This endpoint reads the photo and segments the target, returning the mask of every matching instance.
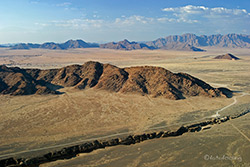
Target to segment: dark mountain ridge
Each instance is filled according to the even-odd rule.
[[[21,69],[17,67],[8,67],[1,65],[0,68],[0,94],[22,95],[35,94],[41,94],[56,93],[55,87],[73,87],[77,89],[82,89],[89,88],[100,89],[113,92],[128,93],[138,93],[144,95],[148,94],[154,97],[158,97],[161,96],[170,99],[183,99],[192,96],[225,97],[226,95],[223,90],[228,90],[226,89],[219,89],[211,87],[210,85],[192,76],[185,73],[173,73],[161,67],[146,66],[123,68],[119,68],[109,64],[102,64],[98,62],[89,61],[82,65],[72,65],[57,69],[42,70],[38,69]]]

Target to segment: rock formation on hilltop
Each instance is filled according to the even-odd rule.
[[[116,42],[105,43],[107,44],[102,44],[101,43],[100,48],[112,49],[123,50],[129,50],[144,49],[154,49],[153,47],[149,47],[148,45],[141,43],[133,42],[129,42],[129,41],[125,39],[125,40],[115,43]]]
[[[234,60],[239,60],[239,58],[229,53],[228,53],[224,55],[219,55],[214,58],[215,59],[221,59]]]
[[[34,94],[55,93],[53,87],[57,86],[66,87],[74,87],[78,89],[92,88],[105,90],[114,92],[129,93],[138,93],[144,95],[148,94],[154,97],[162,96],[169,99],[182,99],[191,96],[197,96],[199,95],[211,97],[215,97],[226,96],[223,90],[214,88],[202,81],[185,73],[173,73],[161,67],[143,66],[139,67],[119,68],[109,64],[103,64],[96,62],[87,62],[82,65],[72,65],[58,69],[41,70],[39,69],[21,69],[16,67],[12,68],[9,68],[5,66],[1,66],[0,71],[0,93],[5,94],[19,95]]]

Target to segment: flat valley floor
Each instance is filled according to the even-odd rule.
[[[0,95],[0,159],[10,156],[21,157],[35,156],[68,146],[81,143],[98,138],[126,136],[130,134],[139,134],[149,131],[154,131],[174,129],[182,125],[188,124],[212,115],[218,110],[233,103],[235,98],[219,98],[193,97],[178,101],[161,98],[154,98],[150,96],[143,96],[136,94],[125,94],[89,89],[79,91],[72,88],[63,88],[59,90],[63,94],[57,95],[40,95],[18,96]],[[24,50],[14,50],[0,49],[0,64],[6,64],[10,66],[18,66],[24,68],[58,68],[72,64],[82,64],[87,61],[98,61],[102,63],[109,63],[121,67],[150,65],[163,67],[173,72],[185,72],[205,81],[215,87],[226,87],[234,91],[237,102],[219,113],[223,115],[228,115],[250,109],[250,96],[245,93],[250,93],[250,49],[234,49],[204,48],[208,52],[192,52],[157,50],[151,51],[147,50],[125,51],[91,48],[93,49],[51,50],[40,49]],[[178,137],[152,140],[129,146],[118,146],[97,150],[90,153],[82,154],[73,159],[57,161],[40,166],[105,166],[109,167],[116,166],[217,166],[250,166],[250,138],[250,114],[237,119],[218,125],[213,126],[209,129],[196,133],[188,133]],[[226,60],[214,60],[214,56],[229,52],[241,59],[236,61]]]

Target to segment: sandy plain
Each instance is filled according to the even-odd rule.
[[[69,88],[59,90],[65,94],[40,96],[36,95],[26,96],[0,96],[0,159],[6,155],[19,157],[24,156],[33,156],[53,150],[63,148],[62,144],[86,140],[91,138],[120,133],[125,134],[141,133],[162,126],[166,129],[178,127],[186,122],[196,120],[213,114],[219,109],[233,102],[233,98],[216,98],[196,97],[175,101],[162,98],[155,98],[133,94],[124,94],[88,89],[79,91]],[[224,86],[236,92],[234,96],[240,96],[241,92],[250,93],[250,49],[234,49],[226,50],[215,48],[205,48],[208,52],[192,52],[159,50],[149,51],[145,50],[127,51],[120,51],[105,49],[95,49],[76,49],[63,51],[57,50],[42,50],[38,49],[26,50],[14,50],[0,49],[0,64],[6,64],[10,66],[18,66],[24,68],[57,68],[72,64],[82,64],[89,60],[112,64],[121,67],[144,65],[160,66],[174,72],[186,72],[205,81],[216,87]],[[190,134],[170,139],[161,139],[145,142],[131,146],[120,146],[94,151],[71,160],[59,161],[44,165],[53,166],[172,166],[186,166],[191,163],[205,166],[232,165],[250,165],[248,157],[250,148],[249,143],[233,126],[226,123],[197,134]],[[238,111],[248,109],[250,102],[249,96],[238,97],[238,103],[222,112],[226,115]],[[249,137],[249,115],[231,122]],[[220,156],[227,155],[241,157],[243,161],[219,160],[205,160],[204,155]],[[214,60],[213,57],[229,52],[242,59],[237,61],[221,60]],[[52,147],[31,152],[29,150],[45,147]],[[189,157],[190,152],[195,158]]]

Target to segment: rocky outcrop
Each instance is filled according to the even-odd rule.
[[[28,166],[36,166],[45,163],[62,159],[66,159],[70,158],[75,157],[80,153],[88,153],[94,150],[102,148],[114,146],[119,145],[129,145],[139,143],[144,141],[153,139],[180,136],[185,133],[192,132],[198,132],[202,130],[202,128],[208,125],[220,124],[228,121],[232,119],[235,119],[244,115],[249,114],[250,110],[245,111],[245,112],[231,116],[226,116],[222,118],[213,118],[209,120],[185,126],[182,126],[175,131],[163,131],[146,133],[138,135],[130,135],[126,137],[110,139],[108,140],[97,140],[77,145],[64,148],[58,151],[49,152],[49,153],[42,155],[38,157],[30,158],[21,158],[17,159],[13,157],[5,159],[0,160],[0,167],[5,167],[10,166],[8,167],[21,166],[25,167]]]
[[[78,89],[85,89],[86,87],[105,90],[114,92],[129,93],[138,93],[143,95],[147,94],[156,97],[162,96],[166,98],[175,100],[182,99],[192,96],[222,97],[226,97],[224,91],[212,87],[208,84],[192,76],[185,73],[173,73],[161,67],[146,66],[123,68],[119,68],[109,64],[102,64],[98,62],[88,62],[82,65],[73,65],[57,69],[44,70],[36,69],[30,69],[10,68],[5,66],[1,66],[0,84],[1,83],[0,93],[18,95],[40,93],[48,93],[53,92],[48,85],[51,85],[65,87],[74,87]]]
[[[233,60],[239,60],[239,58],[229,53],[226,54],[222,55],[219,55],[214,58],[215,59],[220,59]]]

